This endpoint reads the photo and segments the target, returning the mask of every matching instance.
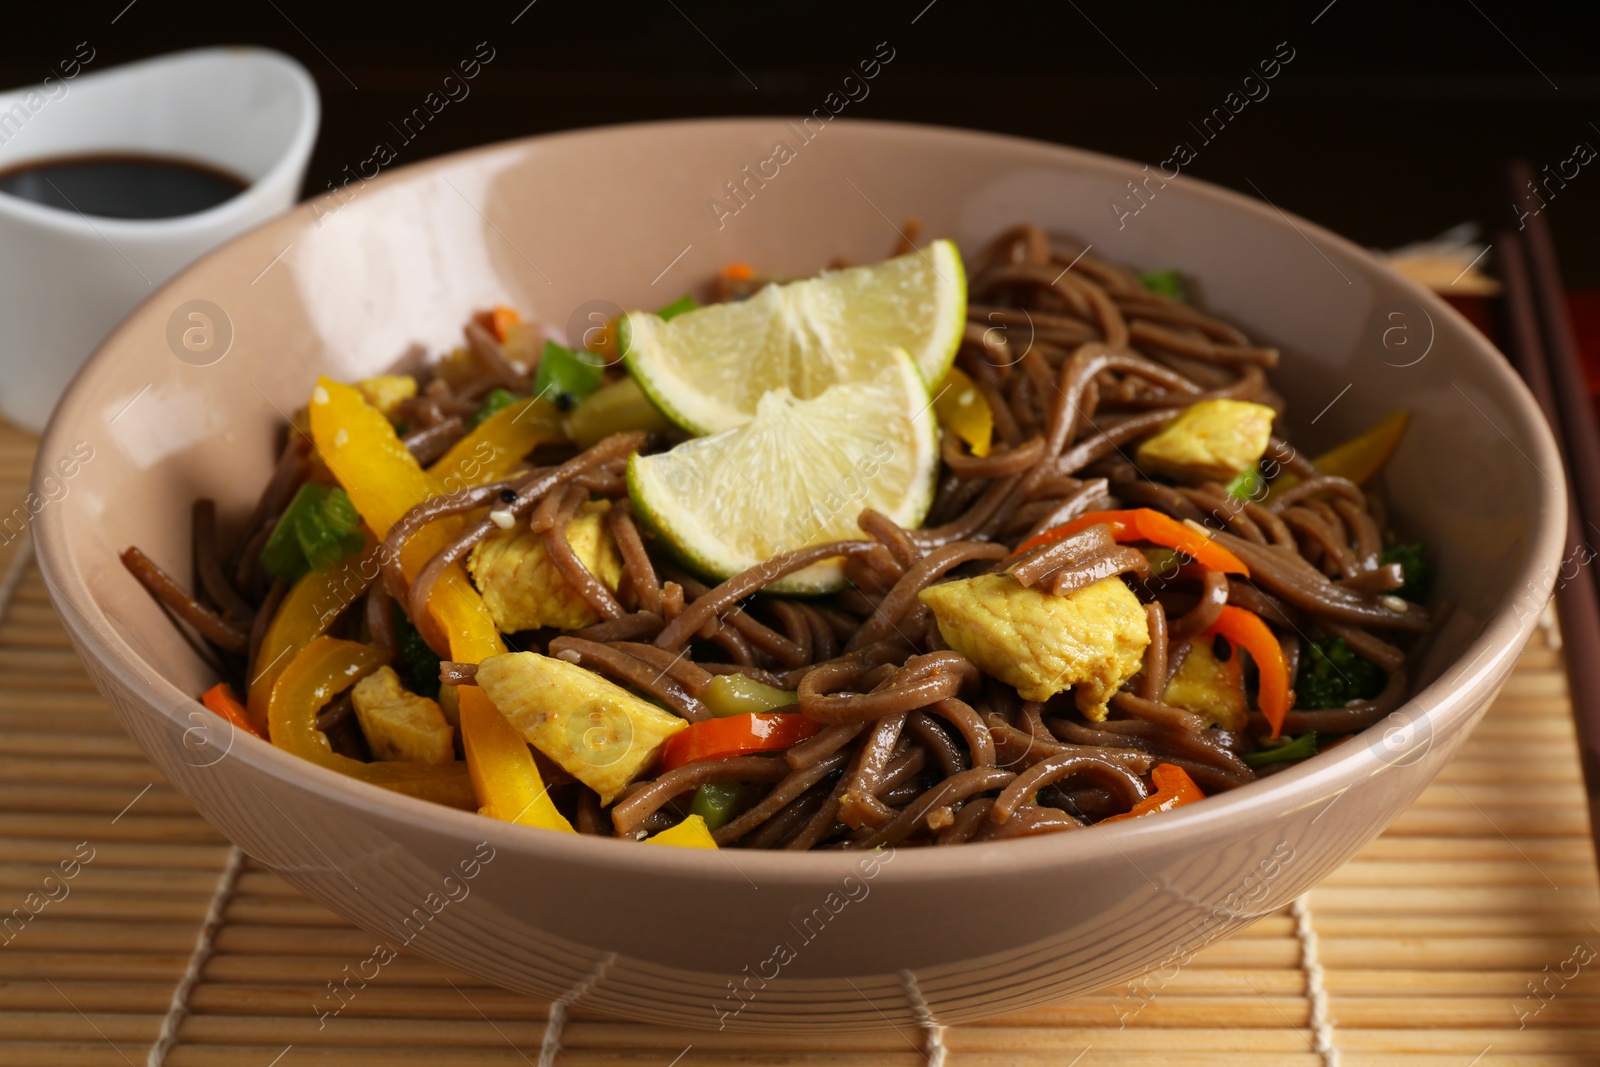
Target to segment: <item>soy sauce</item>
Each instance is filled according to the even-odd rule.
[[[106,154],[33,160],[0,173],[0,192],[64,211],[117,219],[160,219],[198,213],[228,201],[246,189],[249,183],[231,173],[189,160],[151,155]]]

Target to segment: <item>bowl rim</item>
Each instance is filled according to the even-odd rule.
[[[639,849],[630,841],[600,839],[516,825],[404,796],[312,764],[247,735],[236,755],[254,771],[310,792],[326,803],[354,808],[378,821],[403,821],[428,831],[578,867],[616,868],[652,877],[731,883],[759,878],[778,885],[830,887],[855,870],[869,852],[832,851],[786,854],[765,850],[718,849],[720,863],[696,848]],[[1219,839],[1237,835],[1242,821],[1263,827],[1275,816],[1335,800],[1350,784],[1391,767],[1366,744],[1346,744],[1291,768],[1154,820],[1132,820],[1075,833],[965,844],[959,849],[889,849],[899,860],[876,878],[924,883],[965,880],[996,865],[1017,872],[1067,867],[1076,860],[1117,852],[1130,862],[1176,837]],[[1532,481],[1536,492],[1526,561],[1467,649],[1428,686],[1410,696],[1396,712],[1427,717],[1433,730],[1473,711],[1481,691],[1509,672],[1509,664],[1538,624],[1538,612],[1513,613],[1518,589],[1548,595],[1565,541],[1567,494],[1564,479]],[[66,525],[59,508],[40,512],[31,531],[38,563],[53,604],[77,646],[138,705],[177,724],[185,702],[198,709],[197,699],[177,688],[115,632],[71,560]],[[1551,432],[1530,392],[1500,352],[1441,297],[1402,276],[1354,242],[1271,204],[1185,174],[1173,180],[1202,200],[1279,225],[1288,224],[1317,245],[1361,262],[1400,288],[1435,319],[1450,322],[1473,358],[1496,377],[1501,394],[1530,433],[1531,461],[1541,470],[1565,471]],[[366,182],[378,188],[407,183],[488,157],[588,139],[625,139],[645,132],[769,130],[790,116],[666,120],[589,127],[491,143],[392,169]],[[1142,163],[1036,139],[931,124],[844,119],[845,137],[906,136],[1003,150],[1011,159],[1025,153],[1068,169],[1101,173],[1138,173]],[[129,320],[228,253],[238,236],[195,261],[147,297],[92,353],[63,395],[40,441],[33,477],[35,484],[78,420],[88,384],[126,341]],[[305,201],[251,231],[296,230],[313,221],[322,197]]]

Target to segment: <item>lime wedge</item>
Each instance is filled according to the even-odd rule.
[[[685,430],[702,436],[749,423],[767,392],[782,389],[801,401],[816,397],[835,384],[873,380],[892,348],[908,351],[926,384],[939,383],[952,363],[965,326],[966,278],[955,244],[942,239],[921,250],[873,265],[825,272],[815,278],[766,287],[747,300],[698,308],[666,320],[649,312],[631,312],[621,319],[619,341],[628,369],[658,408]]]
[[[668,452],[631,457],[627,479],[634,510],[651,534],[670,547],[685,565],[711,579],[723,579],[785,551],[861,535],[857,520],[863,508],[874,507],[907,528],[919,525],[931,503],[939,462],[937,424],[923,378],[907,352],[891,350],[874,379],[829,386],[813,399],[796,399],[786,388],[773,389],[758,401],[753,419],[743,426],[679,444]],[[844,586],[842,561],[828,559],[767,586],[773,592],[810,594],[834,591]]]

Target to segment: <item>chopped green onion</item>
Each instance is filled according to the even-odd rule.
[[[1426,545],[1418,542],[1393,546],[1380,553],[1380,563],[1385,564],[1397,563],[1401,565],[1405,581],[1401,587],[1392,592],[1404,599],[1418,603],[1425,602],[1432,586],[1433,577],[1432,568],[1426,557]]]
[[[604,381],[604,364],[601,356],[587,351],[575,351],[552,342],[547,342],[539,362],[534,383],[535,394],[548,397],[564,410],[598,390]]]
[[[690,815],[701,815],[708,829],[714,831],[729,822],[747,805],[750,794],[749,785],[742,783],[730,783],[710,782],[697,788],[690,805]]]
[[[440,690],[439,672],[440,659],[427,644],[398,603],[392,603],[396,647],[393,665],[404,688],[413,693],[437,700]]]
[[[577,405],[566,420],[567,431],[580,448],[589,448],[611,434],[636,430],[654,432],[671,430],[673,426],[646,396],[632,376],[626,376],[599,389]]]
[[[693,295],[687,294],[658,309],[655,314],[663,320],[669,320],[686,312],[697,309],[700,305]]]
[[[295,581],[308,570],[326,571],[340,561],[361,551],[365,541],[360,529],[360,516],[344,489],[307,482],[300,488],[283,513],[260,553],[262,567],[273,576]]]
[[[1140,273],[1139,280],[1145,289],[1185,303],[1189,302],[1188,288],[1181,273],[1176,270],[1159,270]]]
[[[1263,489],[1263,480],[1258,466],[1252,466],[1239,474],[1226,484],[1226,490],[1233,499],[1244,501],[1252,501],[1258,499]]]
[[[1242,758],[1251,768],[1257,768],[1275,763],[1301,760],[1317,754],[1317,735],[1313,732],[1308,732],[1300,737],[1244,754]]]
[[[1145,557],[1155,575],[1164,578],[1176,574],[1186,560],[1184,556],[1172,549],[1164,546],[1146,546],[1138,549]]]
[[[484,399],[478,411],[474,413],[468,423],[469,430],[475,428],[494,415],[519,399],[517,395],[504,388],[494,388]]]
[[[746,714],[758,714],[775,712],[798,702],[796,692],[776,688],[738,673],[729,673],[715,677],[702,694],[702,700],[713,715],[720,718]]]

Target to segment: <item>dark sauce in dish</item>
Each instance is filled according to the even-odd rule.
[[[0,172],[0,192],[64,211],[118,219],[160,219],[199,213],[228,201],[248,187],[247,180],[200,162],[172,157],[126,154],[102,154],[90,156],[54,157],[29,161]]]

